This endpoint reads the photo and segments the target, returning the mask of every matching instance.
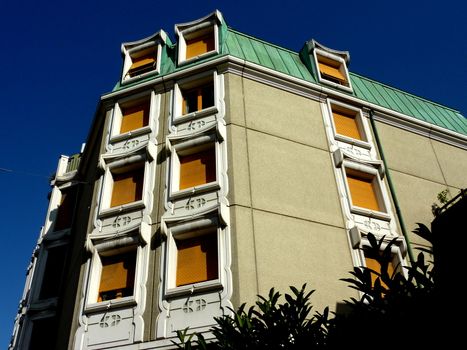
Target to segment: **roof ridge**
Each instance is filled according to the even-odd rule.
[[[426,98],[407,91],[401,89],[382,82],[378,80],[362,75],[361,74],[349,71],[349,74],[354,75],[367,80],[378,84],[388,88],[413,97],[423,101],[449,110],[457,113],[464,117],[460,111],[456,109],[442,104],[438,102],[433,101]]]
[[[293,54],[299,55],[299,52],[295,51],[291,49],[280,46],[281,45],[274,44],[265,40],[259,38],[242,32],[229,26],[228,27],[228,31],[233,32],[236,34],[238,34],[249,38],[270,46],[272,46],[278,49],[286,51]]]

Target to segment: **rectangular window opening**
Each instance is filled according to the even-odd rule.
[[[57,336],[58,326],[57,322],[57,318],[55,316],[51,317],[34,320],[32,323],[32,330],[28,350],[39,350],[55,348],[55,341]]]
[[[110,206],[114,207],[122,205],[141,200],[142,199],[144,179],[144,168],[142,167],[131,171],[123,173],[112,174],[113,184],[111,202]]]
[[[186,114],[198,111],[210,107],[214,105],[214,84],[211,82],[202,86],[186,90],[182,90],[182,114]]]
[[[210,147],[199,152],[186,155],[179,155],[180,167],[180,171],[179,188],[180,190],[205,184],[216,181],[216,157],[215,144],[208,146]]]
[[[190,284],[197,283],[218,279],[218,252],[217,231],[203,235],[185,239],[175,239],[177,250],[176,287]]]
[[[155,69],[156,65],[156,50],[152,50],[149,52],[141,55],[137,57],[131,56],[132,63],[129,69],[128,74],[131,78],[148,72]]]
[[[381,265],[376,256],[367,249],[364,249],[365,263],[366,267],[370,269],[371,269],[379,274],[381,274]],[[392,260],[388,262],[387,272],[390,278],[393,274],[395,269],[394,267],[394,263]],[[375,282],[378,276],[372,272],[371,277],[373,287]],[[387,289],[388,287],[380,278],[381,285],[385,288]]]
[[[377,187],[374,176],[363,174],[355,174],[347,172],[346,176],[348,185],[350,192],[353,205],[371,210],[378,211],[383,211],[380,204],[378,200],[378,194],[379,189]]]
[[[346,77],[342,70],[342,63],[338,61],[319,55],[317,55],[318,64],[320,73],[323,78],[341,85],[348,86],[348,82]]]
[[[74,211],[76,199],[76,188],[70,188],[61,191],[61,198],[60,203],[58,208],[55,222],[54,227],[54,231],[58,231],[70,228],[72,222]]]
[[[215,48],[214,31],[212,30],[207,33],[187,40],[186,41],[186,60],[203,54],[214,50]]]
[[[362,134],[360,130],[356,112],[353,112],[338,108],[335,108],[335,106],[332,106],[332,112],[334,123],[336,129],[336,133],[342,135],[355,139],[359,140],[363,140]]]
[[[56,247],[48,248],[47,253],[46,262],[39,295],[39,299],[45,299],[54,297],[58,297],[63,280],[64,276],[64,272],[65,262],[67,250],[66,246],[58,246]]]
[[[136,263],[136,250],[122,254],[107,256],[102,256],[100,257],[102,265],[98,297],[98,302],[121,298],[133,295]]]
[[[143,127],[149,125],[150,101],[149,99],[136,105],[127,107],[121,107],[122,115],[120,131],[121,134],[130,131],[138,129]]]

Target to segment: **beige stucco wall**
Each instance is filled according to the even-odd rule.
[[[437,194],[446,189],[450,189],[450,197],[455,196],[461,188],[467,187],[467,151],[402,129],[379,122],[376,122],[377,127],[390,173],[392,178],[407,230],[414,246],[427,245],[426,241],[412,233],[416,226],[417,221],[430,227],[433,217],[431,207],[433,203],[438,203]]]
[[[336,303],[355,295],[341,280],[353,266],[343,220],[332,162],[329,151],[319,103],[310,99],[235,75],[227,74],[225,78],[228,152],[229,198],[231,218],[234,292],[233,301],[235,307],[246,301],[250,306],[255,302],[257,293],[266,296],[270,288],[274,287],[282,293],[290,292],[289,286],[301,287],[305,282],[311,290],[317,289],[311,300],[319,311],[326,306],[335,307]]]

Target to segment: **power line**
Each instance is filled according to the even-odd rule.
[[[24,171],[16,170],[5,168],[0,167],[0,172],[12,174],[17,174],[22,175],[31,176],[49,179],[49,176],[46,176],[46,175],[29,172]]]

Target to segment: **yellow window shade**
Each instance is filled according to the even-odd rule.
[[[372,179],[366,179],[358,177],[353,175],[347,174],[347,181],[349,189],[351,194],[352,200],[353,205],[364,208],[377,211],[381,211],[381,209],[378,202],[377,197]]]
[[[132,64],[129,69],[128,74],[132,77],[138,75],[154,69],[156,61],[155,55],[155,51],[150,53],[139,57],[132,57]]]
[[[369,256],[368,257],[366,251],[365,253],[365,261],[366,267],[373,270],[380,274],[381,272],[381,266],[377,259],[373,257]],[[392,262],[389,262],[388,265],[387,271],[389,276],[391,277],[394,272],[394,267]],[[373,286],[378,276],[373,273],[371,275],[372,284]],[[383,282],[382,282],[380,278],[381,284],[381,285],[387,289],[387,285]]]
[[[322,59],[319,55],[318,57],[318,63],[321,74],[327,77],[331,77],[337,79],[340,83],[344,84],[348,81],[347,80],[343,73],[340,71],[339,66],[339,62],[334,62]]]
[[[218,263],[217,240],[217,232],[204,235],[188,239],[180,240],[176,240],[177,250],[176,286],[179,286],[211,280],[218,278]]]
[[[214,50],[214,31],[207,34],[199,37],[191,39],[186,40],[186,59],[191,59],[189,58],[195,57],[207,52]]]
[[[211,147],[208,149],[201,152],[184,156],[180,156],[180,177],[179,188],[180,190],[212,182],[216,180],[216,171],[215,148]]]
[[[113,174],[113,186],[111,203],[111,207],[113,207],[137,201],[142,199],[142,195],[144,176],[144,169],[140,168],[128,173],[118,174]]]
[[[362,140],[362,138],[357,123],[356,116],[349,115],[342,112],[332,111],[334,122],[336,129],[336,133],[350,137],[355,139]]]
[[[150,105],[149,100],[137,106],[122,108],[122,117],[121,124],[120,133],[124,133],[130,131],[149,125],[149,115]]]
[[[136,256],[136,251],[109,257],[101,257],[102,265],[101,278],[100,280],[98,301],[108,300],[133,295],[133,290],[135,274]]]
[[[58,208],[57,213],[56,219],[54,227],[54,231],[58,231],[63,230],[71,226],[76,199],[76,192],[73,188],[66,191],[62,191],[62,195],[60,204]]]

